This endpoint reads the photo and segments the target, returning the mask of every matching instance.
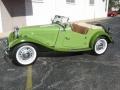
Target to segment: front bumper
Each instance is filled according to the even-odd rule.
[[[4,54],[7,56],[11,55],[9,53],[9,50],[10,52],[9,48],[7,48],[4,50]]]
[[[5,46],[4,53],[5,55],[9,56],[10,50],[8,40],[8,38],[3,42]]]

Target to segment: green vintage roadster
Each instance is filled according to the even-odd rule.
[[[29,26],[30,27],[15,28],[14,32],[11,32],[8,38],[8,51],[12,56],[13,60],[15,60],[18,64],[23,65],[28,65],[33,63],[36,59],[38,54],[38,49],[39,51],[40,47],[44,47],[57,51],[66,52],[70,52],[87,51],[92,51],[96,54],[99,55],[103,54],[106,50],[108,46],[108,43],[112,42],[112,39],[110,35],[109,34],[108,30],[104,29],[102,26],[92,25],[87,23],[77,22],[71,22],[73,23],[68,22],[69,18],[62,16],[56,15],[52,21],[52,24],[47,25]]]

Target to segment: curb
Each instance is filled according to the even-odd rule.
[[[10,32],[0,32],[0,39],[8,37],[8,36]]]
[[[3,35],[2,31],[1,33],[0,31],[0,40]]]
[[[111,19],[113,17],[105,17],[101,18],[92,19],[84,20],[80,20],[78,21],[85,22],[91,22],[98,21]]]

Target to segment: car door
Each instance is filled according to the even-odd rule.
[[[86,38],[87,38],[86,34],[81,34],[77,32],[72,31],[71,28],[66,28],[65,32],[65,36],[63,42],[63,46],[70,49],[82,49],[87,48],[89,44],[88,43]]]

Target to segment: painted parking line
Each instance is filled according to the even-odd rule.
[[[26,81],[26,85],[25,90],[32,90],[32,65],[31,65],[27,67],[27,74]]]

